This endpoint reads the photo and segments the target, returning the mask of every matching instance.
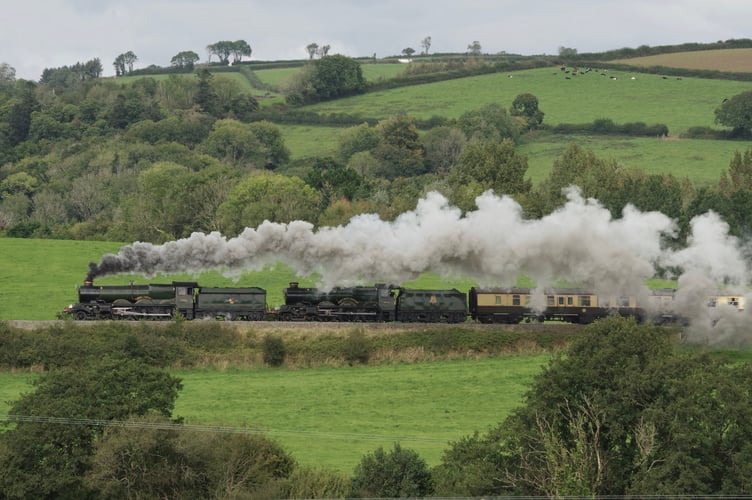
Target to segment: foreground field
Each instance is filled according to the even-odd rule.
[[[173,372],[184,381],[174,413],[191,425],[218,425],[258,430],[282,443],[301,464],[325,467],[350,474],[363,455],[381,446],[389,450],[395,442],[417,451],[431,465],[437,465],[449,442],[478,431],[484,432],[501,421],[512,409],[520,404],[527,385],[549,359],[549,355],[539,354],[476,360],[464,360],[342,368],[234,370],[193,370]],[[30,389],[32,375],[1,373],[0,378],[0,415],[8,414],[9,402]]]

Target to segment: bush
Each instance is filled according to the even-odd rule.
[[[367,364],[370,356],[370,345],[364,334],[361,330],[356,330],[351,332],[345,340],[342,347],[344,357],[351,366],[353,363]]]
[[[286,354],[286,348],[284,342],[280,337],[272,335],[268,335],[264,337],[262,344],[263,354],[263,359],[265,363],[273,367],[281,366],[284,362]]]
[[[355,470],[351,483],[351,490],[349,496],[358,498],[383,497],[390,498],[413,497],[423,497],[432,494],[434,489],[430,470],[423,459],[413,450],[403,448],[396,442],[392,451],[386,452],[380,447],[372,454],[365,455]]]
[[[278,492],[280,498],[345,498],[348,492],[349,485],[347,478],[335,472],[323,469],[304,467],[297,467],[292,472],[281,485]]]

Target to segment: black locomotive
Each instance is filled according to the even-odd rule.
[[[65,312],[70,314],[77,320],[112,319],[140,319],[163,320],[170,319],[179,314],[186,319],[263,320],[267,310],[265,290],[257,287],[245,288],[224,288],[202,287],[197,282],[175,282],[168,284],[97,286],[87,280],[78,290],[79,302],[66,308]]]
[[[279,319],[286,321],[377,321],[422,322],[435,323],[439,322],[456,323],[467,321],[466,294],[455,289],[447,290],[420,290],[389,286],[382,284],[332,289],[328,291],[315,288],[302,288],[296,283],[292,283],[284,290],[285,304],[278,309]]]

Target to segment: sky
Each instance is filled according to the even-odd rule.
[[[399,55],[407,47],[422,51],[421,40],[431,36],[430,52],[465,52],[470,44],[478,40],[484,53],[557,54],[560,47],[575,48],[580,54],[644,45],[656,46],[695,42],[705,43],[736,38],[752,38],[752,0],[467,0],[450,2],[442,0],[127,0],[7,0],[0,8],[0,60],[16,69],[16,78],[39,80],[43,70],[100,58],[105,76],[114,75],[113,62],[118,55],[132,50],[138,58],[135,69],[151,65],[168,66],[174,54],[192,49],[204,63],[208,57],[206,46],[221,40],[245,40],[253,49],[251,60],[263,61],[307,58],[307,44],[330,45],[329,54],[342,54],[350,57]]]

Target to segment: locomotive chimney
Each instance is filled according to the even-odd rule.
[[[83,283],[84,286],[93,286],[93,282],[92,280],[87,278],[87,279],[84,280]]]

